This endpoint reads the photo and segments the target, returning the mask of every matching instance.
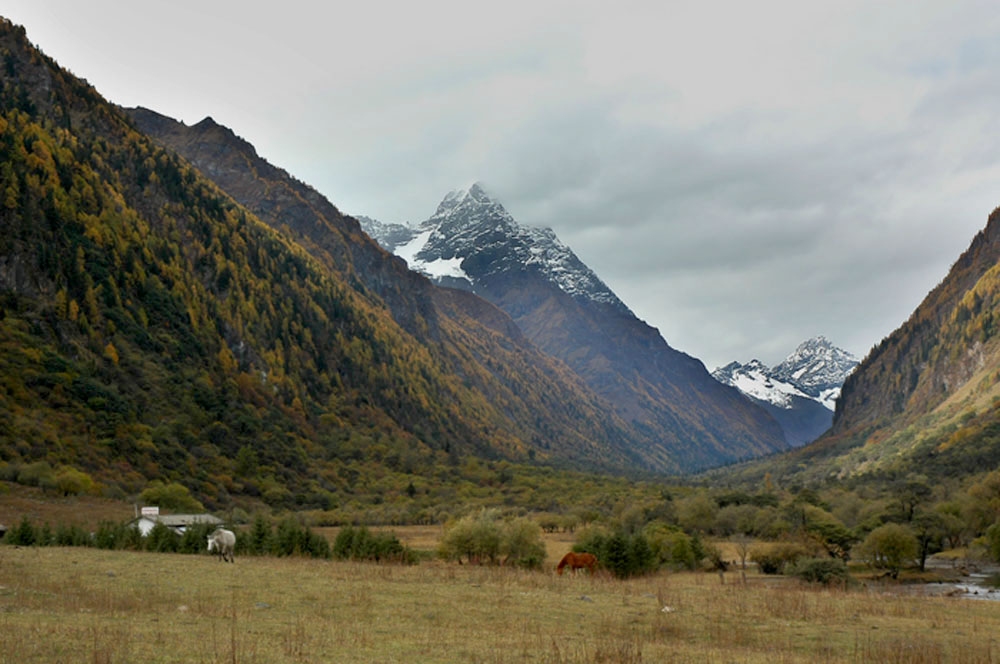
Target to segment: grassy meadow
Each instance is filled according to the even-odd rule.
[[[724,585],[715,573],[674,573],[623,581],[601,576],[557,576],[550,570],[539,572],[430,562],[411,567],[295,558],[243,557],[230,566],[208,556],[144,553],[77,548],[0,546],[0,662],[203,662],[207,663],[404,662],[895,662],[994,662],[1000,660],[1000,603],[946,598],[901,596],[881,587],[848,590],[801,586],[788,580],[750,574],[744,586],[736,573],[728,573]]]

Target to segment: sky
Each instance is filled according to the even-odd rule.
[[[209,115],[255,145],[260,155],[316,188],[345,213],[416,224],[432,215],[444,194],[478,181],[522,224],[551,227],[639,317],[658,328],[669,344],[702,360],[710,370],[733,360],[778,363],[802,341],[818,334],[861,357],[899,325],[942,278],[1000,202],[1000,14],[992,1],[653,1],[363,2],[160,0],[0,0],[0,14],[22,25],[33,43],[117,105],[147,107],[192,125]]]

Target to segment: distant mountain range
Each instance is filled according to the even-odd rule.
[[[809,341],[779,366],[729,365],[729,379],[758,401],[713,378],[700,361],[669,346],[550,230],[522,226],[479,184],[447,195],[430,218],[412,227],[359,220],[343,214],[321,194],[258,156],[252,145],[209,117],[192,127],[145,109],[120,109],[35,49],[22,29],[0,19],[0,272],[0,439],[8,469],[33,464],[83,469],[110,490],[134,494],[151,480],[183,481],[209,506],[264,503],[275,508],[323,507],[408,486],[412,478],[446,474],[462,460],[537,462],[596,471],[677,473],[769,454],[767,461],[740,466],[753,482],[768,473],[795,484],[875,474],[957,476],[996,466],[1000,458],[1000,213],[996,212],[942,282],[899,329],[876,346],[844,382],[831,428],[814,443],[774,456],[812,435],[804,422],[782,429],[783,403],[830,403],[849,361],[822,339]]]
[[[771,369],[756,359],[744,364],[733,362],[712,372],[713,377],[725,384],[735,387],[767,409],[782,426],[789,444],[797,447],[813,441],[828,429],[832,423],[836,401],[844,381],[858,363],[858,359],[845,350],[836,347],[823,336],[805,341],[780,364]]]
[[[637,318],[600,278],[548,229],[520,225],[480,184],[447,193],[430,219],[414,226],[383,223],[361,216],[362,228],[415,269],[442,285],[468,289],[505,310],[534,345],[569,365],[598,394],[612,403],[620,417],[650,434],[689,470],[787,448],[780,426],[762,409],[744,399],[737,391],[712,379],[700,361],[670,347],[656,330]]]

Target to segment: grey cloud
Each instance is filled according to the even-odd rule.
[[[118,1],[9,0],[3,10],[49,53],[118,103],[146,105],[192,123],[209,114],[255,144],[260,154],[316,187],[343,210],[391,221],[419,221],[430,215],[445,192],[481,179],[522,223],[551,227],[642,317],[661,330],[669,343],[714,365],[739,358],[775,363],[804,339],[819,333],[860,355],[900,323],[945,273],[1000,200],[1000,140],[996,110],[1000,101],[1000,17],[988,2],[787,2],[733,3],[719,22],[717,7],[695,2],[628,2],[609,11],[607,3],[504,3],[474,12],[458,1],[365,4],[289,2],[146,3],[124,10]]]

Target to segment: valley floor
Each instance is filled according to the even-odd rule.
[[[204,556],[109,551],[83,548],[22,548],[2,546],[0,550],[0,662],[529,662],[901,662],[993,662],[1000,659],[1000,604],[950,598],[902,596],[879,588],[845,590],[804,587],[785,580],[749,575],[746,585],[730,572],[723,585],[716,574],[694,573],[661,574],[629,581],[436,563],[408,567],[289,558],[239,558],[232,566]]]

